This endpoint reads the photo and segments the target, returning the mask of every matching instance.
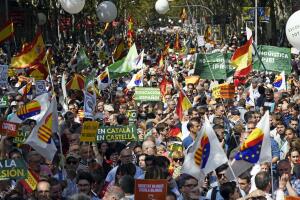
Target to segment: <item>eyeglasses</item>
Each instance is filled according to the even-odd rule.
[[[217,176],[219,179],[223,177],[226,177],[225,173],[218,173]]]
[[[173,161],[176,162],[181,161],[179,162],[184,162],[184,158],[173,158]]]
[[[184,187],[193,188],[198,186],[198,184],[186,184],[188,185],[184,185]]]
[[[157,113],[158,116],[162,116],[164,114],[162,113]]]

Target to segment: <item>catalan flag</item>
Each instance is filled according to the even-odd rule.
[[[286,90],[286,86],[285,73],[283,70],[279,75],[277,75],[273,83],[273,85],[278,91],[282,90]]]
[[[209,120],[205,116],[205,121],[203,126],[198,134],[192,147],[188,150],[188,154],[185,158],[184,163],[181,170],[181,173],[189,174],[199,180],[203,180],[206,175],[211,172],[215,170],[215,169],[228,161],[227,157],[215,133],[210,124]]]
[[[177,103],[176,112],[180,120],[182,120],[183,116],[183,113],[192,107],[192,105],[190,101],[185,95],[182,90],[179,93],[178,101]]]
[[[235,67],[236,68],[235,72],[234,77],[239,78],[245,77],[251,72],[252,68],[252,45],[253,41],[252,37],[250,37],[245,44],[237,49],[234,53],[231,59],[231,65]]]
[[[51,101],[51,103],[45,114],[42,119],[38,121],[36,126],[33,129],[31,133],[27,139],[26,138],[25,144],[27,144],[34,148],[35,150],[48,160],[52,161],[57,150],[57,149],[54,142],[52,132],[53,134],[53,125],[59,124],[57,122],[58,119],[55,119],[53,113],[56,108],[57,110],[57,106],[56,97],[54,96]]]
[[[78,74],[74,74],[72,79],[66,84],[66,89],[69,90],[80,90],[84,89],[85,85],[85,78],[82,76]]]
[[[27,173],[28,175],[26,179],[21,179],[19,182],[24,188],[28,193],[30,193],[34,192],[37,186],[39,179],[39,175],[32,171],[33,170],[28,169],[28,173]]]
[[[9,21],[7,22],[6,22],[4,26],[0,29],[0,44],[8,39],[13,36],[14,32],[13,22]]]
[[[252,166],[257,163],[268,162],[272,162],[271,148],[270,129],[269,116],[269,112],[267,111],[259,122],[256,127],[245,140],[240,147],[239,151],[237,152],[233,161],[231,165],[234,172],[237,177]],[[234,177],[229,177],[232,178]]]
[[[118,44],[117,46],[113,52],[113,56],[114,60],[118,60],[122,58],[126,55],[126,50],[124,40],[122,39]]]
[[[17,123],[22,123],[24,120],[28,119],[32,119],[38,121],[43,117],[46,112],[48,108],[50,103],[49,102],[48,95],[49,97],[48,92],[37,97],[31,101],[20,107],[12,116],[8,121],[9,121]]]
[[[41,61],[44,56],[46,52],[46,50],[44,42],[41,34],[39,32],[35,38],[32,43],[17,55],[13,57],[12,57],[10,66],[13,68],[26,68],[35,64]]]

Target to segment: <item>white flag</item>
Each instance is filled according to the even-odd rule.
[[[128,83],[127,88],[130,89],[134,87],[143,87],[143,69],[142,69],[135,74],[133,76],[130,82]]]
[[[285,73],[283,70],[280,74],[280,75],[277,76],[274,81],[273,86],[278,89],[278,91],[282,90],[286,90],[286,86]]]
[[[55,99],[52,99],[51,103],[45,114],[41,120],[37,122],[37,124],[34,128],[29,136],[25,142],[25,144],[28,144],[49,161],[52,161],[55,154],[57,150],[56,146],[55,146],[52,133],[53,133],[53,125],[57,124],[59,122],[54,122],[58,120],[59,119],[55,119],[53,115],[53,109],[57,107]]]
[[[269,111],[267,111],[255,128],[246,139],[240,147],[239,152],[235,156],[234,160],[233,160],[231,165],[234,173],[236,177],[237,177],[255,164],[257,163],[270,162],[272,161],[271,146],[270,132]],[[234,177],[227,176],[233,181]],[[227,173],[230,174],[232,173]]]
[[[193,176],[199,180],[201,180],[209,173],[215,170],[215,169],[223,164],[228,162],[227,156],[222,148],[220,143],[216,135],[207,118],[205,116],[205,122],[198,135],[193,145],[185,158],[183,166],[181,172],[184,173],[189,174]]]
[[[133,69],[141,69],[143,66],[144,50],[142,50],[142,51],[135,60],[135,62],[133,64]]]
[[[255,107],[255,101],[253,88],[252,83],[249,88],[248,94],[246,99],[246,103],[247,105]]]
[[[46,112],[49,107],[49,94],[47,93],[45,93],[37,97],[31,101],[20,107],[12,116],[13,117],[9,119],[9,121],[17,123],[21,123],[27,119],[32,119],[38,121],[42,119]]]
[[[109,86],[111,81],[109,77],[109,74],[107,70],[106,70],[100,74],[96,79],[98,84],[98,89],[103,90],[104,90]]]

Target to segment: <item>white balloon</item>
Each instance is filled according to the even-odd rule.
[[[117,9],[114,3],[113,3],[109,1],[105,1],[101,3],[100,3],[97,8],[96,11],[98,17],[101,22],[112,22],[117,16]]]
[[[85,3],[85,0],[60,0],[61,5],[63,9],[67,12],[71,14],[76,14],[80,12],[84,7]]]
[[[46,23],[47,19],[45,14],[43,13],[39,13],[37,14],[38,20],[38,25],[44,25]]]
[[[291,45],[293,45],[295,48],[300,49],[300,10],[291,15],[287,22],[286,27],[286,34],[287,38]]]
[[[155,8],[158,13],[161,14],[166,14],[169,10],[169,5],[168,0],[157,0],[156,5],[155,3]]]

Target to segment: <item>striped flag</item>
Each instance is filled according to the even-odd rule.
[[[127,88],[130,89],[134,87],[143,87],[143,78],[144,76],[143,69],[142,69],[135,74],[133,76],[130,82],[128,83]]]
[[[29,136],[25,142],[25,144],[27,144],[34,148],[35,150],[48,160],[52,161],[57,150],[57,149],[54,143],[53,136],[53,130],[57,130],[58,123],[58,119],[56,118],[55,117],[54,110],[57,110],[57,106],[56,97],[54,96],[51,101],[51,103],[45,114],[41,120],[37,122],[37,124],[34,128]]]
[[[127,35],[128,47],[130,48],[132,46],[133,42],[134,35],[134,31],[133,27],[134,23],[133,18],[130,16],[128,20],[128,30]]]
[[[24,188],[28,193],[30,193],[34,192],[37,186],[39,180],[39,176],[34,172],[28,169],[28,173],[27,173],[28,175],[26,179],[21,179],[19,182]]]
[[[9,21],[7,22],[6,22],[4,26],[0,29],[0,44],[13,36],[14,32],[13,22]]]
[[[176,111],[177,114],[180,120],[182,120],[183,116],[183,113],[192,107],[192,105],[190,101],[185,95],[182,90],[180,90],[177,104]]]
[[[184,163],[181,170],[181,173],[186,173],[191,175],[199,180],[203,180],[205,176],[209,173],[215,170],[215,169],[228,161],[227,157],[213,129],[210,124],[209,120],[205,116],[205,122],[195,140],[192,147],[188,150],[188,154],[185,158]]]
[[[235,72],[234,77],[240,78],[245,77],[251,72],[252,68],[252,47],[253,39],[250,32],[248,31],[249,33],[247,34],[249,38],[245,44],[237,49],[234,53],[231,59],[231,65],[232,65],[236,68]]]
[[[279,75],[277,75],[273,83],[273,85],[278,91],[282,90],[286,90],[286,86],[285,73],[283,70]]]
[[[28,95],[32,95],[32,82],[31,81],[29,82],[20,89],[17,91],[24,97],[26,97]]]
[[[45,45],[42,37],[41,33],[38,33],[32,43],[26,47],[17,55],[13,57],[12,57],[10,66],[13,68],[26,68],[35,64],[39,62],[44,58],[46,51]]]
[[[66,84],[66,89],[69,90],[80,90],[84,89],[85,83],[85,77],[82,76],[78,74],[74,74],[73,78]]]
[[[179,34],[177,31],[176,36],[176,37],[174,45],[174,50],[176,51],[180,51],[181,49],[181,47]]]
[[[96,78],[98,83],[98,87],[100,90],[104,90],[110,85],[110,81],[109,74],[106,69],[104,72],[103,72]]]
[[[125,44],[123,38],[118,44],[114,51],[113,52],[113,56],[114,60],[118,60],[124,57],[126,54]]]

